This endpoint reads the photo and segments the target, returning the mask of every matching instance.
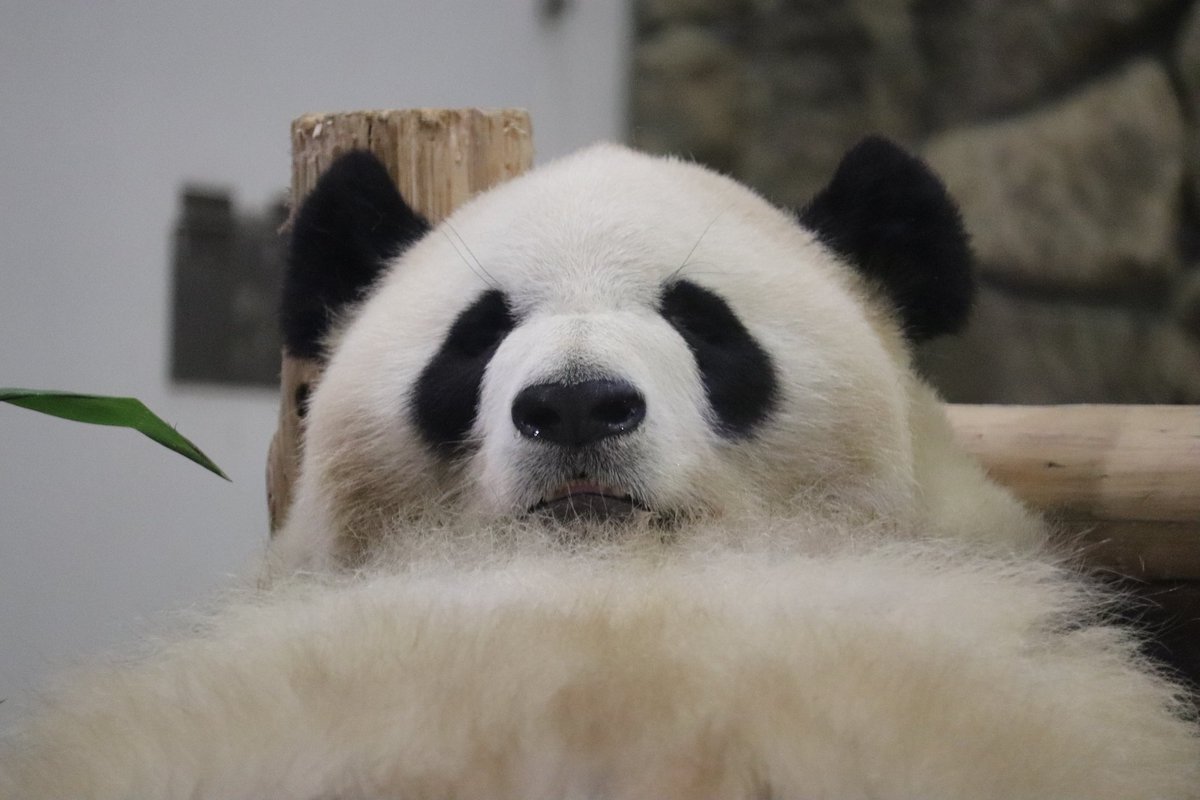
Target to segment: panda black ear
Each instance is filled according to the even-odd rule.
[[[395,187],[383,164],[373,155],[363,150],[344,154],[329,167],[302,204],[294,219],[282,299],[281,322],[285,346],[290,355],[318,359],[328,329],[340,308],[363,297],[388,262],[431,229],[428,222],[408,206]]]
[[[961,329],[968,317],[974,292],[969,243],[958,210],[940,181],[925,164],[886,139],[873,137],[863,140],[844,156],[833,178],[800,215],[800,222],[814,231],[822,242],[848,261],[871,281],[882,288],[896,307],[908,339],[919,342]]]

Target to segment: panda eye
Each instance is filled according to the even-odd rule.
[[[486,293],[458,317],[448,333],[445,343],[445,349],[462,358],[475,359],[489,354],[513,328],[515,323],[506,298],[502,292],[493,290]]]
[[[413,390],[412,405],[413,420],[426,442],[440,453],[451,453],[465,441],[477,412],[482,382],[488,363],[496,349],[515,324],[507,299],[501,291],[490,291],[483,294],[456,318],[441,346],[422,372]]]
[[[719,430],[724,435],[731,437],[747,436],[769,415],[775,405],[778,393],[778,380],[772,360],[731,308],[719,295],[689,281],[677,281],[665,287],[659,303],[660,314],[679,334],[693,355]]]
[[[711,347],[722,347],[737,339],[748,335],[741,323],[726,303],[714,294],[689,281],[679,281],[667,287],[660,302],[660,314],[691,344],[701,344]]]

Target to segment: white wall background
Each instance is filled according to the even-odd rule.
[[[104,0],[2,0],[0,12],[0,385],[136,395],[202,447],[235,481],[230,485],[130,431],[78,425],[0,404],[0,700],[0,723],[48,674],[99,651],[121,648],[168,611],[201,601],[233,573],[242,572],[267,539],[263,466],[277,411],[274,393],[173,386],[168,380],[170,238],[180,185],[188,179],[233,187],[240,207],[262,205],[290,179],[288,122],[304,112],[421,106],[522,106],[532,111],[539,162],[597,139],[621,137],[628,24],[624,1],[574,0],[556,26],[538,19],[539,0],[389,0],[382,2]]]

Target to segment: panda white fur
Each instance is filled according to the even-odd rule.
[[[955,329],[967,314],[971,288],[966,241],[953,206],[926,167],[883,140],[868,140],[849,153],[830,184],[797,219],[729,180],[694,165],[601,145],[483,193],[433,230],[407,207],[373,158],[353,153],[335,164],[298,213],[284,307],[284,333],[291,352],[328,361],[308,407],[304,459],[295,503],[268,556],[261,588],[188,635],[139,659],[71,679],[9,738],[0,760],[0,798],[839,798],[1200,798],[1200,745],[1178,690],[1139,659],[1133,637],[1105,621],[1105,600],[1046,550],[1046,528],[956,449],[934,393],[911,371],[908,343]]]

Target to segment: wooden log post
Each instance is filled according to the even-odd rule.
[[[352,150],[368,150],[380,158],[408,203],[435,225],[470,197],[529,168],[533,164],[532,125],[524,110],[416,109],[306,115],[294,121],[291,128],[293,159],[291,202],[293,214],[321,175],[339,155]],[[298,410],[321,374],[322,364],[316,360],[296,358],[285,351],[282,357],[280,415],[268,457],[267,480],[270,523],[272,534],[284,523],[292,498],[292,488],[298,476],[303,440],[303,422]]]
[[[1096,405],[1064,406],[950,406],[946,408],[961,443],[987,467],[992,477],[1030,505],[1045,512],[1059,525],[1061,534],[1079,546],[1089,563],[1144,580],[1200,580],[1200,407]]]

